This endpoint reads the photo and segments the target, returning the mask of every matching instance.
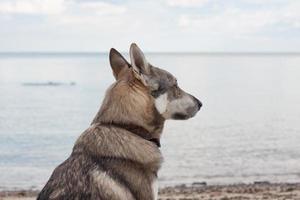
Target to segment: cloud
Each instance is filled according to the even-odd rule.
[[[5,0],[0,2],[0,13],[13,15],[16,14],[34,15],[41,14],[45,15],[64,14],[74,12],[74,14],[83,15],[81,14],[88,15],[107,15],[120,14],[125,12],[126,8],[125,6],[99,1],[83,1],[77,2],[73,0],[67,0],[69,1],[63,0]]]
[[[107,15],[122,14],[126,11],[126,7],[122,5],[117,5],[109,3],[103,2],[85,2],[87,3],[83,3],[79,4],[82,9],[85,9],[89,11],[90,12],[95,12],[95,14],[102,15]]]
[[[61,0],[5,0],[0,2],[0,14],[4,14],[2,18],[6,17],[6,19],[13,19],[6,16],[12,16],[20,14],[25,15],[33,15],[37,16],[42,15],[46,21],[52,23],[56,22],[58,24],[77,24],[75,23],[82,24],[86,23],[89,24],[93,24],[101,22],[106,17],[111,17],[124,14],[127,9],[125,6],[101,1],[91,1]]]
[[[274,23],[272,16],[273,13],[269,12],[251,12],[247,13],[243,11],[236,9],[229,9],[217,15],[207,15],[203,16],[199,15],[181,15],[179,18],[178,23],[180,27],[194,29],[198,31],[214,33],[221,34],[230,34],[235,33],[233,34],[248,33],[253,33],[258,31],[265,27],[266,25]]]
[[[167,4],[170,6],[177,7],[187,7],[202,6],[209,2],[209,0],[167,0]]]
[[[0,2],[0,13],[7,14],[28,14],[32,15],[37,14],[55,14],[62,13],[65,8],[64,5],[64,1],[62,0],[13,0],[7,1],[9,0],[5,0]]]
[[[290,0],[232,0],[224,2],[223,0],[161,0],[157,1],[147,0],[143,1],[133,0],[126,1],[114,0],[0,0],[0,25],[5,28],[0,29],[0,51],[17,50],[35,51],[44,50],[71,51],[82,50],[90,51],[97,50],[105,51],[113,46],[125,50],[132,41],[139,43],[147,50],[152,51],[213,51],[227,50],[232,51],[263,50],[272,50],[276,46],[289,50],[299,49],[300,19],[300,1]]]
[[[228,35],[243,35],[260,33],[270,29],[275,32],[280,28],[281,30],[285,29],[298,28],[300,27],[300,2],[294,2],[279,8],[278,7],[270,9],[271,8],[253,9],[249,9],[233,7],[229,8],[223,8],[215,12],[207,14],[181,14],[178,19],[178,24],[182,29],[195,31],[204,33],[208,33],[221,35],[223,34]]]
[[[83,24],[83,23],[92,24],[98,23],[104,20],[108,17],[112,19],[116,16],[118,16],[122,15],[126,12],[127,8],[126,7],[122,5],[118,5],[104,2],[96,1],[86,1],[88,2],[74,3],[68,7],[70,8],[64,13],[59,16],[59,22],[62,23],[72,23],[72,24],[76,23]]]
[[[289,3],[293,1],[296,1],[294,0],[240,0],[241,3],[253,4],[258,5],[276,5]]]

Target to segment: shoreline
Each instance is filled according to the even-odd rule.
[[[219,185],[208,185],[204,182],[196,182],[191,185],[185,185],[185,184],[174,186],[160,188],[158,198],[160,200],[177,200],[181,199],[194,200],[235,200],[249,200],[253,199],[258,200],[289,200],[287,199],[294,200],[300,199],[300,183],[278,183],[260,182],[256,182],[249,184],[245,184],[241,183],[237,184]],[[0,200],[31,200],[35,199],[39,191],[37,190],[18,190],[14,191],[12,190],[10,191],[0,191]]]

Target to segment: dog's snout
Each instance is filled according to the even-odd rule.
[[[198,108],[199,111],[200,109],[202,106],[202,105],[201,101],[194,97],[195,102],[196,101]]]

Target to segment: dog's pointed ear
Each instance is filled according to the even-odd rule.
[[[134,43],[132,43],[130,47],[130,56],[131,64],[135,72],[139,75],[143,74],[144,75],[149,75],[150,73],[150,66],[145,58],[144,54],[143,53],[139,47]]]
[[[151,66],[147,61],[143,53],[139,47],[134,43],[132,43],[130,47],[130,53],[131,65],[133,69],[134,75],[137,79],[139,79],[145,86],[155,89],[153,88],[157,89],[159,85],[158,84],[156,80],[151,76],[151,71],[152,67]]]
[[[118,80],[120,77],[120,73],[121,75],[122,70],[124,70],[124,68],[129,68],[130,65],[126,60],[116,49],[112,48],[110,49],[109,58],[111,67],[113,71],[113,74],[116,80]]]

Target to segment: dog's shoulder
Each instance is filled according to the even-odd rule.
[[[89,155],[96,157],[104,157],[125,159],[140,163],[143,165],[147,165],[148,168],[151,168],[155,171],[159,169],[162,162],[162,155],[158,147],[154,143],[144,139],[126,130],[120,128],[114,127],[104,126],[100,124],[92,124],[78,139],[74,147],[73,152],[82,152]]]

